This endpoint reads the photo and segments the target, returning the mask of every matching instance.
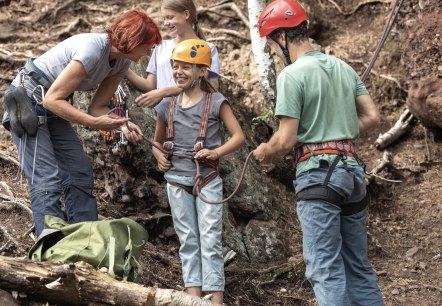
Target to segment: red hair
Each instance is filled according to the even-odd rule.
[[[130,10],[118,16],[112,25],[106,29],[108,36],[108,38],[112,45],[122,52],[126,54],[130,52],[135,48],[144,44],[152,44],[156,45],[161,43],[162,39],[160,32],[157,26],[150,17],[147,16],[144,12],[137,10]]]

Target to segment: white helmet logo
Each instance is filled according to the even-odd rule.
[[[287,10],[285,13],[285,15],[289,16],[293,16],[294,15],[292,11],[291,10]]]

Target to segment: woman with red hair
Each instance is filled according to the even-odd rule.
[[[58,200],[63,192],[67,219],[69,223],[97,220],[98,216],[96,198],[92,195],[93,185],[93,173],[91,164],[71,123],[81,124],[97,130],[109,130],[121,128],[129,141],[137,141],[141,139],[141,130],[127,118],[117,118],[109,112],[108,103],[129,68],[132,61],[137,62],[142,56],[150,55],[152,48],[162,40],[159,30],[154,22],[143,11],[131,10],[118,16],[112,25],[103,33],[88,33],[75,35],[58,44],[39,57],[29,59],[25,66],[21,68],[5,94],[3,124],[11,131],[12,137],[18,148],[22,169],[27,176],[31,198],[33,215],[37,236],[43,231],[45,214],[65,218]],[[89,105],[87,113],[78,109],[69,102],[75,91],[85,91],[98,87]],[[126,124],[130,125],[131,129],[127,129]]]

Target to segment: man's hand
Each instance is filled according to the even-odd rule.
[[[274,155],[269,154],[267,145],[269,144],[265,143],[261,143],[253,152],[254,157],[259,161],[262,166],[268,166],[272,165]]]

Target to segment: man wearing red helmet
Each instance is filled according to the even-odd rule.
[[[307,35],[308,16],[300,4],[293,0],[276,0],[267,6],[261,14],[258,21],[260,36],[265,37],[273,55],[280,57],[286,65],[279,75],[277,81],[277,98],[275,114],[279,119],[279,129],[267,143],[260,144],[254,152],[254,157],[264,165],[270,164],[276,156],[285,156],[294,149],[293,165],[296,170],[295,188],[297,200],[297,212],[303,232],[303,253],[306,266],[306,276],[312,284],[319,305],[335,306],[354,305],[384,305],[375,274],[368,259],[366,225],[367,211],[366,188],[362,163],[357,157],[354,142],[359,133],[377,127],[380,119],[377,108],[360,78],[350,66],[335,57],[313,50]]]

